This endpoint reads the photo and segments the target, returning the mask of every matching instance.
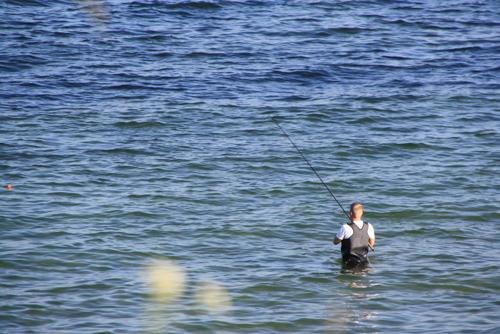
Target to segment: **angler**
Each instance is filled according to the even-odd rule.
[[[319,174],[288,134],[282,127],[277,120],[273,118],[273,121],[286,137],[314,173],[336,202],[350,222],[342,225],[333,242],[336,245],[342,242],[341,249],[343,264],[346,269],[363,269],[369,264],[368,257],[368,251],[369,247],[374,253],[375,235],[373,226],[367,222],[361,220],[363,213],[363,207],[361,203],[353,203],[348,214],[336,197],[330,188],[323,180]]]
[[[355,202],[351,204],[349,215],[351,222],[347,224],[343,224],[340,228],[333,243],[336,245],[341,243],[341,249],[343,264],[346,269],[361,269],[365,267],[369,264],[368,255],[369,248],[374,250],[375,240],[375,235],[373,226],[369,223],[361,219],[363,214],[363,204]]]

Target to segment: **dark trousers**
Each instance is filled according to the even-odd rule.
[[[343,255],[343,266],[345,269],[349,269],[360,270],[365,269],[369,264],[368,257],[360,257],[353,255]]]

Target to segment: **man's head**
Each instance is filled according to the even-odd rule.
[[[351,204],[350,211],[350,216],[352,220],[360,220],[363,214],[363,206],[362,204],[358,202],[355,202]]]

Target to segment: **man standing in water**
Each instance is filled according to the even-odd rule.
[[[344,266],[349,269],[364,267],[369,264],[368,257],[368,248],[374,250],[375,240],[375,235],[373,226],[369,223],[361,220],[363,213],[363,207],[361,203],[356,202],[351,204],[349,216],[350,214],[351,223],[342,225],[333,242],[336,245],[341,243],[341,252]]]

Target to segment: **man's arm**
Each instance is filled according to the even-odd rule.
[[[372,251],[374,251],[375,239],[369,238],[368,241],[369,246]]]
[[[333,244],[336,245],[340,243],[344,238],[346,234],[345,227],[346,226],[342,225],[341,226],[337,234],[336,235],[335,239],[333,240]]]

